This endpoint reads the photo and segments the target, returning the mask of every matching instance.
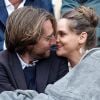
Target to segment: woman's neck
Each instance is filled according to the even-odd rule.
[[[72,68],[77,64],[78,64],[81,58],[85,53],[85,52],[86,51],[82,52],[78,51],[80,52],[75,52],[68,57],[68,62],[69,60],[70,65]]]
[[[72,68],[77,64],[79,63],[81,57],[76,57],[75,55],[75,59],[73,56],[73,58],[69,58],[68,60],[70,64],[71,69]]]

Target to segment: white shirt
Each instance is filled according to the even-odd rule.
[[[8,1],[10,0],[4,0],[5,4],[8,14],[9,15],[15,10],[14,6]],[[26,0],[24,0],[19,4],[18,8],[24,7],[24,4]]]
[[[70,72],[72,69],[70,62],[68,62],[68,68]]]
[[[36,65],[36,62],[38,62],[38,60],[33,61],[33,63],[32,64],[28,64],[24,62],[21,58],[17,52],[17,54],[18,58],[22,66],[22,68],[23,70],[26,66],[27,67],[31,66],[29,67],[34,66]]]

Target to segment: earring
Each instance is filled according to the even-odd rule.
[[[80,50],[80,54],[82,54],[86,51],[82,48],[80,48],[79,52]]]

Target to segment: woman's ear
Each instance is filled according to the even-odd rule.
[[[82,44],[86,43],[87,37],[87,32],[83,32],[80,34],[79,43]]]

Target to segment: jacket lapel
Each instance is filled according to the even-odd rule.
[[[24,75],[22,68],[22,67],[18,58],[16,54],[17,53],[12,53],[14,54],[10,53],[9,57],[9,61],[13,75],[13,76],[15,79],[16,84],[19,89],[27,89],[26,83]]]
[[[5,26],[6,24],[6,22],[8,15],[5,4],[4,5],[4,0],[0,0],[0,20]]]
[[[47,84],[49,72],[50,64],[48,61],[44,60],[42,62],[42,60],[38,62],[36,66],[36,81],[37,89],[39,92],[43,92],[43,91],[45,88]]]

